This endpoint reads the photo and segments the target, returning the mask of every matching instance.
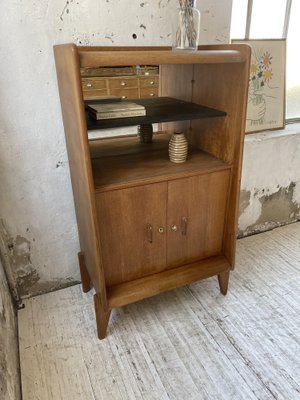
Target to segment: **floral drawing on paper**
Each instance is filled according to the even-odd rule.
[[[258,41],[249,41],[252,48],[252,52],[250,69],[248,101],[246,123],[246,132],[252,132],[270,129],[282,128],[284,124],[284,97],[285,87],[284,83],[285,79],[285,41]]]
[[[259,127],[265,123],[265,119],[267,106],[268,98],[276,98],[276,93],[271,93],[271,91],[279,88],[271,85],[274,74],[272,68],[272,63],[273,57],[270,52],[257,49],[254,53],[252,59],[250,69],[249,91],[248,108],[247,120],[249,121],[251,126],[255,126]]]

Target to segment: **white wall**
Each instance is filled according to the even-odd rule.
[[[245,139],[241,187],[240,215],[239,220],[239,236],[244,236],[268,230],[278,226],[300,220],[300,124],[292,124],[286,126],[285,130],[271,131],[247,135]]]
[[[73,0],[63,1],[33,0],[19,1],[3,0],[0,29],[1,40],[0,53],[1,62],[0,85],[2,92],[0,98],[0,177],[1,184],[0,199],[0,249],[3,255],[4,263],[16,297],[18,293],[24,296],[51,290],[79,281],[77,258],[79,247],[65,144],[56,79],[52,46],[59,43],[71,42],[87,45],[171,45],[171,23],[176,14],[177,1],[173,0]],[[229,39],[229,28],[232,0],[198,0],[202,14],[200,43],[226,43]],[[135,32],[137,39],[131,37]]]

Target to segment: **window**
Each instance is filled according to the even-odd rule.
[[[300,1],[294,0],[264,0],[233,0],[231,31],[231,39],[274,39],[287,38],[286,71],[286,118],[287,122],[300,121],[300,76],[299,71],[300,65],[298,51],[299,46],[300,28],[299,18],[300,14]]]

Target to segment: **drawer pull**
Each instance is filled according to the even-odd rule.
[[[182,217],[181,220],[181,234],[184,236],[188,235],[187,234],[187,228],[188,218],[186,217]]]
[[[154,93],[150,93],[150,96],[153,97],[156,95]]]
[[[152,243],[153,241],[153,228],[151,224],[147,224],[147,239],[149,243]]]
[[[121,82],[121,86],[123,87],[126,86],[126,82],[122,81],[124,82]]]
[[[124,95],[120,98],[125,99],[128,97],[125,95]]]
[[[92,83],[87,83],[86,87],[87,86],[88,87],[92,87]]]
[[[154,85],[155,82],[154,81],[150,81],[150,85]]]

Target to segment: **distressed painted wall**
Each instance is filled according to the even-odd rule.
[[[0,398],[4,400],[20,400],[19,361],[18,350],[17,327],[17,321],[11,297],[2,265],[0,260]]]
[[[243,167],[242,173],[241,192],[239,227],[239,237],[260,232],[282,225],[300,220],[300,124],[288,125],[284,131],[277,131],[247,135],[245,141]]]
[[[1,38],[0,54],[1,60],[0,86],[2,90],[0,98],[0,178],[1,185],[0,198],[0,248],[9,280],[15,297],[31,295],[56,289],[79,281],[77,254],[79,248],[77,231],[57,86],[52,46],[59,43],[71,42],[94,45],[171,45],[171,24],[176,15],[177,0],[74,0],[62,1],[58,0],[22,1],[3,0],[0,30]],[[228,42],[232,0],[200,0],[199,4],[202,13],[200,42],[205,43]]]

